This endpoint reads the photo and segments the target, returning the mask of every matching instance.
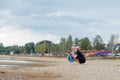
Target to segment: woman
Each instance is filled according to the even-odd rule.
[[[75,53],[73,51],[72,54],[73,56],[75,61],[81,64],[86,62],[86,58],[85,57],[82,53],[82,51],[81,53],[78,46],[76,46],[75,49],[76,50]]]

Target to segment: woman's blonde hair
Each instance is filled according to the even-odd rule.
[[[79,46],[76,46],[75,49],[80,50]]]

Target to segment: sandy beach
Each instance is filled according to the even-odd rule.
[[[108,59],[90,60],[86,60],[88,61],[84,64],[79,64],[75,62],[70,64],[68,64],[67,58],[62,58],[44,57],[31,57],[7,56],[0,56],[0,65],[10,65],[12,66],[0,67],[0,80],[119,80],[120,78],[119,73],[120,75],[120,61],[119,59],[113,60]],[[11,60],[28,61],[31,63],[12,62],[7,62],[7,61],[2,62],[3,59]]]

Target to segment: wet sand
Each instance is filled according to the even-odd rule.
[[[0,57],[4,58],[5,60],[5,58],[9,60],[20,60],[29,61],[33,63],[24,63],[16,62],[18,63],[10,62],[0,62],[0,65],[14,65],[12,66],[4,67],[0,67],[0,79],[3,80],[119,80],[120,78],[119,73],[120,75],[120,61],[119,59],[115,60],[106,59],[92,60],[86,60],[88,61],[84,64],[79,64],[75,62],[71,64],[68,64],[68,62],[66,58],[60,58],[42,57],[27,57],[9,56],[0,56]],[[0,59],[1,61],[1,58]]]

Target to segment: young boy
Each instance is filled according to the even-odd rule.
[[[71,53],[72,52],[69,52],[67,57],[69,62],[68,64],[73,63],[74,59]]]

